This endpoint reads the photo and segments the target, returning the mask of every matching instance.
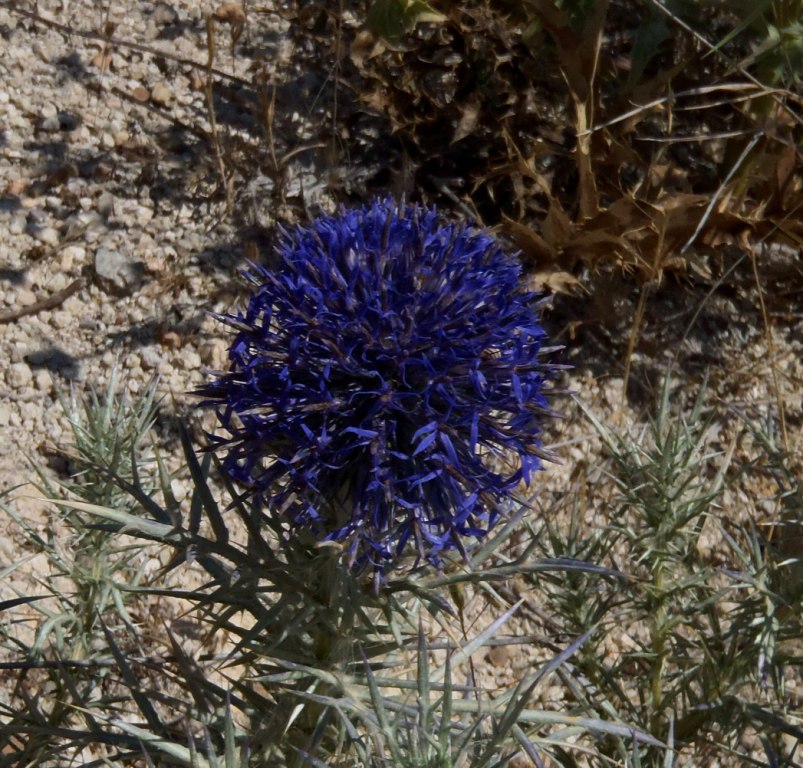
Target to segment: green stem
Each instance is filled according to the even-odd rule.
[[[650,729],[653,736],[660,739],[663,729],[663,678],[667,654],[665,625],[666,621],[666,612],[664,600],[664,563],[659,563],[656,567],[653,579],[653,594],[654,606],[651,624],[651,635],[653,662],[651,673],[650,698]]]

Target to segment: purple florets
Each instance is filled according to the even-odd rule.
[[[226,472],[246,487],[269,512],[287,521],[290,531],[308,528],[318,540],[343,542],[352,561],[384,568],[402,554],[410,541],[422,559],[436,561],[441,550],[464,549],[463,540],[482,537],[498,519],[500,503],[542,466],[538,423],[547,412],[543,386],[549,367],[539,359],[543,334],[534,295],[519,288],[520,267],[491,237],[467,224],[440,224],[435,210],[386,201],[320,218],[307,227],[284,233],[278,249],[281,264],[274,270],[254,265],[247,277],[256,287],[245,312],[219,318],[238,331],[230,350],[231,367],[199,391],[207,405],[214,405],[227,435],[212,438]]]

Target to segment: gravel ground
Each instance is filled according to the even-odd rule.
[[[65,436],[65,422],[55,392],[86,382],[102,386],[114,361],[120,359],[134,393],[158,374],[162,391],[185,403],[184,393],[201,380],[203,367],[217,368],[223,364],[224,348],[204,310],[226,308],[232,299],[226,289],[239,256],[227,247],[234,234],[219,205],[200,205],[202,177],[192,189],[184,183],[192,172],[192,148],[175,126],[196,125],[205,111],[204,95],[191,87],[192,68],[115,45],[106,54],[103,43],[54,30],[0,7],[0,28],[5,52],[0,63],[0,192],[0,336],[0,363],[5,385],[0,406],[0,487],[8,488],[26,479],[25,459],[38,461]],[[39,3],[38,12],[79,31],[115,24],[114,36],[162,49],[173,55],[203,61],[205,50],[201,9],[193,3],[166,5],[147,3],[116,4],[102,20],[93,3]]]
[[[216,192],[216,161],[197,137],[210,129],[201,75],[208,55],[202,5],[187,0],[171,3],[112,3],[104,14],[90,0],[39,1],[37,12],[77,32],[71,35],[0,6],[0,257],[0,492],[16,487],[31,477],[27,462],[45,464],[69,433],[56,393],[91,383],[102,387],[115,360],[121,362],[133,393],[157,376],[169,410],[184,414],[190,399],[184,394],[203,379],[205,370],[225,365],[225,340],[206,310],[225,311],[238,299],[237,269],[275,219],[331,205],[321,167],[305,151],[320,117],[316,100],[321,83],[296,71],[298,50],[280,16],[259,17],[261,35],[233,62],[226,49],[227,21],[217,22],[220,35],[218,58],[235,77],[226,82],[227,142],[253,131],[246,105],[237,113],[237,98],[254,68],[264,65],[282,90],[271,150],[285,155],[282,199],[277,203],[271,178],[255,175],[233,203],[238,215],[228,215],[225,201]],[[800,317],[778,326],[771,360],[756,315],[735,320],[736,304],[724,306],[726,321],[688,342],[687,355],[705,357],[715,335],[721,364],[712,375],[714,392],[730,403],[773,399],[769,363],[779,369],[794,447],[801,449],[801,366]],[[575,351],[580,366],[571,387],[607,422],[625,427],[641,417],[639,400],[621,404],[621,365],[590,349]],[[598,463],[598,447],[588,439],[590,428],[574,413],[557,435],[563,464],[545,474],[544,505],[558,499],[580,470]],[[501,649],[487,658],[495,684],[509,684],[533,658],[522,651]],[[0,536],[0,569],[18,557],[16,538]],[[17,504],[41,525],[43,505],[22,497]],[[150,49],[105,43],[97,30]],[[545,689],[542,701],[559,700],[562,692]],[[524,617],[519,631],[538,632]],[[611,653],[628,646],[624,635],[618,642]]]

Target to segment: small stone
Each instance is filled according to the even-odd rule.
[[[96,53],[94,57],[90,60],[91,65],[103,71],[107,70],[111,66],[113,57],[110,51],[102,50]]]
[[[72,316],[69,312],[60,310],[53,312],[50,324],[55,328],[60,330],[64,330],[68,328],[72,325]]]
[[[171,4],[160,2],[156,6],[153,12],[153,18],[156,24],[160,26],[169,26],[177,23],[179,19],[178,14]]]
[[[9,234],[14,235],[20,235],[25,231],[26,227],[26,216],[15,216],[11,221],[8,227]]]
[[[30,367],[25,362],[21,362],[10,365],[7,372],[7,382],[11,388],[22,389],[30,385],[33,377]]]
[[[51,115],[43,120],[40,126],[41,130],[46,132],[53,133],[60,131],[60,123],[58,115]]]
[[[124,365],[125,369],[128,374],[135,373],[142,370],[142,362],[139,353],[131,353],[124,359]]]
[[[114,210],[115,199],[113,194],[107,191],[105,191],[99,195],[96,204],[96,211],[105,217],[112,215]]]
[[[34,292],[24,288],[17,291],[15,300],[15,304],[20,307],[32,306],[37,300]]]
[[[12,363],[18,363],[22,362],[25,358],[27,351],[23,345],[18,343],[11,346],[9,353],[9,358]]]
[[[221,339],[212,339],[203,344],[200,349],[200,354],[203,365],[214,370],[223,370],[226,365],[228,347],[225,341]]]
[[[158,369],[164,361],[164,354],[159,349],[154,346],[146,346],[141,349],[140,353],[143,369]]]
[[[51,390],[53,383],[52,377],[49,371],[45,370],[40,370],[35,373],[34,379],[35,385],[37,389],[43,392],[48,392]]]
[[[179,349],[182,345],[182,340],[179,334],[174,331],[164,331],[164,330],[158,334],[158,338],[161,344],[167,348],[172,349]]]
[[[140,261],[135,260],[116,251],[100,248],[96,251],[94,263],[96,273],[101,281],[114,289],[124,293],[130,293],[140,286],[144,278],[145,265]]]
[[[173,97],[172,91],[163,83],[158,83],[151,89],[151,100],[156,104],[162,106],[166,106],[169,104]]]
[[[75,245],[68,246],[62,250],[60,266],[63,271],[67,272],[71,271],[76,262],[80,264],[84,259],[86,255],[86,251],[83,247]]]
[[[189,86],[192,91],[203,92],[206,87],[206,82],[203,76],[198,72],[196,68],[193,68],[189,76]]]
[[[146,226],[151,220],[154,214],[153,210],[144,206],[138,206],[135,210],[134,216],[137,224],[142,227]]]
[[[39,226],[33,228],[32,234],[35,239],[40,242],[47,245],[54,246],[58,245],[60,238],[58,230],[52,227],[37,227]]]
[[[62,305],[64,311],[72,318],[78,318],[78,325],[82,328],[94,328],[93,321],[87,314],[87,310],[85,302],[77,296],[73,295],[68,298]]]
[[[47,283],[47,290],[54,293],[62,290],[67,287],[68,279],[66,275],[62,272],[55,272]]]
[[[34,427],[39,420],[40,414],[40,410],[37,403],[31,402],[25,402],[20,405],[20,413],[23,418],[26,428],[32,432]]]
[[[0,427],[4,427],[8,425],[9,421],[9,411],[8,404],[0,401]]]
[[[179,365],[186,370],[197,370],[201,368],[201,360],[199,354],[195,351],[191,349],[184,349],[181,353],[179,361]]]

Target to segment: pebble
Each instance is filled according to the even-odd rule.
[[[201,368],[201,359],[199,354],[195,350],[186,348],[181,350],[181,354],[178,361],[179,366],[187,370],[197,370]]]
[[[200,354],[203,365],[214,370],[223,370],[226,366],[228,347],[227,342],[221,339],[211,339],[205,343],[200,349]]]
[[[31,384],[33,377],[30,367],[24,362],[11,364],[8,368],[6,376],[7,382],[9,386],[15,389],[22,389],[27,387]]]
[[[20,405],[20,412],[24,420],[26,427],[30,428],[40,420],[41,414],[39,403],[29,401]]]
[[[62,272],[56,272],[47,283],[48,292],[57,292],[62,290],[67,287],[68,281],[68,277]]]
[[[170,5],[168,3],[160,2],[156,6],[153,12],[153,19],[156,24],[160,26],[168,26],[177,23],[179,18],[177,11]]]
[[[70,328],[72,325],[73,317],[71,313],[61,310],[59,310],[52,313],[51,324],[55,329],[64,330]]]
[[[37,389],[43,392],[49,392],[53,385],[53,381],[52,376],[48,370],[38,370],[34,377],[35,385]]]
[[[158,369],[162,364],[164,360],[164,354],[155,346],[150,345],[142,348],[140,351],[141,360],[143,369]]]
[[[12,364],[19,363],[24,360],[28,350],[24,344],[18,343],[10,345],[9,352],[9,358]]]
[[[105,191],[99,195],[95,204],[95,207],[98,213],[105,217],[110,215],[114,212],[115,197],[111,192]]]
[[[86,251],[83,247],[76,245],[72,245],[64,248],[61,252],[60,267],[65,272],[70,272],[76,262],[80,264],[84,259],[86,255]]]
[[[85,301],[78,297],[81,295],[77,295],[73,294],[62,305],[63,310],[74,318],[78,318],[78,327],[92,327],[88,325],[94,322],[91,318],[87,316],[88,311]]]
[[[59,231],[52,227],[34,227],[32,233],[35,239],[40,242],[47,245],[54,246],[58,245],[60,238]]]
[[[25,307],[33,305],[37,299],[34,292],[25,288],[18,290],[15,297],[14,304],[19,307]]]
[[[158,83],[151,89],[151,100],[156,104],[162,106],[167,106],[173,98],[172,92],[165,83]]]
[[[51,115],[43,120],[40,126],[41,130],[52,133],[60,131],[60,123],[58,115]]]
[[[137,224],[142,227],[146,226],[152,219],[154,214],[153,210],[144,206],[138,206],[134,212],[134,218]]]
[[[95,271],[100,280],[115,289],[124,293],[131,293],[143,283],[145,265],[142,262],[129,257],[117,251],[104,248],[99,248],[96,252],[94,262]]]

